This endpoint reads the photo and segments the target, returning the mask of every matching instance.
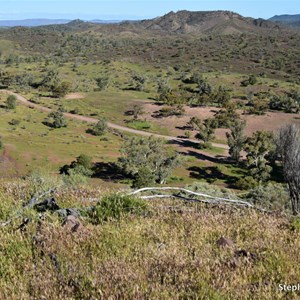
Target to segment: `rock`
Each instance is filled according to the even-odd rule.
[[[44,212],[48,210],[53,211],[59,210],[60,208],[57,204],[55,199],[53,198],[47,198],[42,201],[34,205],[34,208],[39,212]]]
[[[228,238],[222,237],[215,243],[220,247],[232,247],[234,246],[234,242],[230,239]]]
[[[66,217],[62,225],[66,230],[72,233],[77,232],[78,228],[82,225],[81,224],[77,218],[73,215],[70,215]]]

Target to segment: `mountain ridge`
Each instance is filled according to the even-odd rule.
[[[300,27],[300,14],[288,15],[290,14],[285,14],[281,15],[276,15],[269,19],[271,21],[276,22],[278,23],[287,25],[293,27]]]

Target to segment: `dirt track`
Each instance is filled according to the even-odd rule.
[[[153,136],[164,139],[169,141],[173,141],[181,143],[187,142],[195,143],[199,143],[198,140],[178,138],[178,137],[162,135],[134,129],[124,126],[109,122],[107,122],[108,127],[121,131],[144,136]],[[16,96],[17,99],[26,106],[34,108],[44,112],[51,112],[52,110],[48,108],[31,102],[24,97],[14,92],[7,90],[1,90],[1,92],[12,95]],[[68,113],[64,113],[64,116],[71,119],[74,119],[91,123],[97,123],[98,119],[80,115]],[[213,143],[212,142],[212,146],[228,150],[228,146],[223,144]]]

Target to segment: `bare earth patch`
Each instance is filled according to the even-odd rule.
[[[65,97],[65,99],[69,100],[78,99],[83,99],[85,97],[84,94],[80,93],[69,93],[71,94],[67,94]]]
[[[211,107],[185,107],[186,112],[184,116],[180,117],[173,116],[164,118],[153,118],[153,113],[161,109],[163,107],[150,103],[145,103],[144,108],[145,113],[142,117],[149,121],[150,121],[159,125],[159,126],[168,128],[170,130],[170,134],[176,136],[183,136],[186,130],[184,127],[191,117],[195,116],[203,120],[207,118],[213,117],[215,113],[219,110],[219,108]],[[268,112],[264,115],[260,116],[254,115],[242,115],[242,111],[239,111],[242,119],[246,120],[247,124],[245,131],[246,135],[249,136],[254,132],[258,130],[264,130],[276,132],[280,127],[284,125],[289,123],[293,123],[300,124],[300,114],[291,114],[280,112]],[[221,129],[216,129],[216,138],[219,140],[226,140],[226,133],[229,129]]]

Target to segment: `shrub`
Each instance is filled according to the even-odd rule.
[[[135,214],[139,215],[146,211],[147,206],[145,202],[138,198],[132,196],[128,196],[119,194],[112,194],[103,197],[88,213],[88,216],[93,224],[100,224],[106,221],[113,220],[119,220],[123,217],[130,214]]]
[[[290,209],[289,194],[287,190],[282,184],[269,183],[266,185],[260,185],[254,188],[248,192],[245,198],[252,200],[254,204],[258,205],[267,209],[276,210],[283,210]]]
[[[48,120],[47,120],[43,123],[53,128],[58,128],[67,127],[67,122],[64,116],[62,111],[60,110],[56,111],[54,111],[49,114],[48,116]]]
[[[241,178],[235,183],[235,185],[236,187],[242,190],[248,190],[256,187],[258,184],[257,180],[250,176],[245,176],[247,177]]]
[[[93,175],[92,164],[92,158],[89,156],[84,154],[80,154],[76,159],[75,161],[71,162],[71,164],[69,165],[65,165],[60,168],[60,174],[63,174],[71,176],[75,176],[75,174],[78,174],[83,176],[90,177]]]
[[[136,188],[140,188],[144,187],[151,186],[154,184],[155,184],[155,177],[152,171],[147,167],[141,167],[135,176],[133,183],[133,187]]]
[[[15,126],[19,125],[21,121],[16,119],[13,119],[7,123],[9,123],[9,125]]]
[[[107,124],[105,119],[101,118],[93,127],[92,129],[88,129],[87,132],[92,134],[96,136],[100,136],[104,135],[107,130]]]
[[[195,182],[193,183],[184,187],[190,191],[202,193],[210,195],[217,197],[228,198],[236,198],[236,197],[230,189],[223,188],[203,182]],[[191,197],[190,193],[185,196]],[[181,193],[184,194],[186,193]]]
[[[16,107],[16,103],[17,99],[15,95],[10,95],[7,97],[6,104],[7,109],[15,109]]]

